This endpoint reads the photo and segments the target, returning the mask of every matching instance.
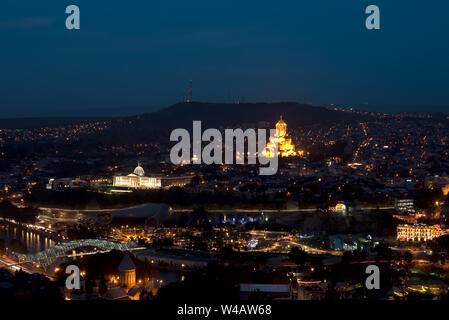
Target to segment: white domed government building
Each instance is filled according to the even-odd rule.
[[[161,177],[146,177],[145,172],[142,166],[139,164],[134,170],[134,172],[126,176],[113,176],[113,186],[116,187],[141,188],[162,188]]]
[[[132,173],[125,175],[119,175],[113,177],[113,186],[118,187],[138,189],[159,188],[169,188],[173,186],[181,187],[186,185],[190,183],[192,179],[192,175],[180,176],[173,176],[169,177],[158,174],[153,174],[150,176],[146,176],[143,168],[140,163],[139,163]]]

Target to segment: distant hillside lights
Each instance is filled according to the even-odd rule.
[[[172,131],[170,137],[170,141],[179,141],[172,148],[170,154],[170,159],[172,163],[176,165],[189,164],[223,164],[223,140],[221,132],[217,129],[209,128],[202,133],[201,125],[201,121],[193,121],[193,136],[191,142],[189,130],[179,128]],[[244,164],[246,157],[248,164],[257,164],[257,159],[260,165],[269,165],[266,167],[260,167],[259,172],[260,175],[275,175],[278,169],[277,143],[273,145],[275,157],[267,157],[264,153],[266,146],[266,129],[257,129],[257,135],[255,129],[248,129],[244,131],[241,129],[225,129],[225,142],[224,147],[225,151],[224,160],[224,164]],[[275,141],[277,134],[275,129],[270,129],[270,141]],[[202,150],[202,142],[210,142]],[[245,154],[245,139],[247,142],[247,151]],[[234,139],[236,147],[234,152]]]

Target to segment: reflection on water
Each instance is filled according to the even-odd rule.
[[[51,247],[55,245],[55,241],[43,235],[17,226],[11,225],[0,225],[0,239],[4,239],[6,247],[10,240],[15,239],[20,240],[26,246],[28,253],[36,253]]]

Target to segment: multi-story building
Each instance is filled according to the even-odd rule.
[[[435,225],[429,226],[423,224],[419,224],[411,225],[403,224],[397,226],[397,239],[403,241],[426,241],[431,240],[440,236],[444,234],[444,232],[439,225]]]
[[[395,202],[395,209],[400,212],[409,213],[415,213],[414,199],[396,199]]]

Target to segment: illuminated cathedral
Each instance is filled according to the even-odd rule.
[[[287,124],[283,121],[281,116],[279,121],[276,124],[276,133],[275,137],[270,137],[266,147],[264,151],[264,155],[268,157],[274,157],[276,154],[276,144],[278,147],[277,155],[279,155],[282,157],[286,157],[298,155],[302,155],[302,151],[295,152],[295,147],[292,143],[291,138],[288,137],[287,132]]]

